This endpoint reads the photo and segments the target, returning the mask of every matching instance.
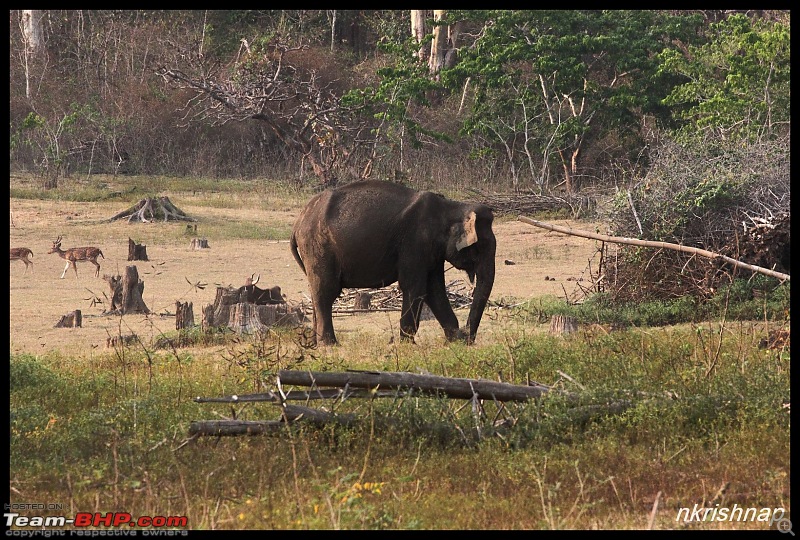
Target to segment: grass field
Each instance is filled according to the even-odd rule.
[[[713,319],[668,326],[632,325],[616,331],[602,321],[582,321],[579,332],[566,337],[548,335],[549,310],[575,294],[597,255],[594,242],[547,232],[508,218],[496,220],[498,274],[491,299],[507,307],[486,310],[476,345],[447,344],[436,321],[423,321],[416,346],[396,340],[399,312],[335,317],[339,347],[307,348],[294,328],[253,337],[209,336],[195,330],[185,348],[158,348],[158,338],[175,335],[175,301],[192,302],[197,322],[202,306],[213,302],[217,286],[242,285],[247,275],[261,274],[261,285],[279,285],[289,301],[304,302],[308,290],[305,278],[291,256],[287,241],[293,219],[311,192],[261,182],[153,179],[71,180],[54,192],[40,193],[33,179],[12,176],[10,245],[33,249],[33,272],[16,260],[10,266],[10,502],[55,504],[45,515],[120,512],[138,516],[186,516],[188,529],[763,529],[770,523],[721,521],[685,522],[676,519],[681,508],[784,508],[790,514],[790,348],[760,348],[769,331],[788,326],[789,315],[766,314],[746,320]],[[274,420],[281,415],[272,404],[198,404],[192,398],[273,391],[278,369],[404,371],[522,383],[532,379],[558,390],[537,402],[506,404],[415,397],[327,403],[336,412],[357,414],[354,425],[314,427],[303,424],[265,436],[188,439],[189,423],[203,419]],[[121,273],[127,265],[128,238],[146,245],[150,261],[136,263],[151,316],[106,316],[108,285],[85,263],[59,280],[65,262],[47,252],[59,234],[64,247],[95,245],[103,250],[101,275]],[[103,221],[156,190],[197,221],[197,235],[208,239],[210,250],[190,251],[186,223],[133,224]],[[83,328],[52,328],[62,315],[78,308],[83,312]],[[124,347],[105,347],[108,336],[136,334],[140,341]],[[559,396],[561,389],[581,396],[578,404]],[[602,224],[558,221],[589,230]],[[466,278],[450,270],[447,279]]]

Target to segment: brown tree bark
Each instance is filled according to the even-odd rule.
[[[77,328],[82,327],[82,314],[80,310],[76,310],[62,316],[60,320],[53,326],[56,328]]]
[[[551,389],[544,385],[517,385],[479,379],[463,379],[429,375],[423,375],[404,372],[344,372],[346,373],[280,370],[278,376],[282,385],[327,386],[361,388],[401,389],[430,394],[440,394],[451,398],[476,399],[492,399],[500,401],[525,401],[540,397]]]
[[[417,56],[420,61],[426,62],[428,59],[428,47],[421,44],[426,34],[425,23],[426,10],[410,10],[411,26],[411,35],[420,46],[417,52]]]
[[[553,335],[559,335],[570,334],[576,332],[578,328],[578,322],[574,317],[561,315],[553,315],[551,319],[551,324],[549,333]]]
[[[129,238],[128,249],[128,261],[149,261],[146,250],[146,245],[136,244],[133,240]]]
[[[183,303],[176,301],[176,330],[180,330],[193,327],[194,323],[193,305],[191,302]]]
[[[435,26],[433,29],[433,40],[431,44],[431,51],[429,61],[429,71],[432,76],[437,77],[439,72],[444,65],[447,41],[447,27],[443,26]],[[434,22],[441,21],[444,17],[446,10],[434,10]]]
[[[112,293],[112,305],[107,314],[121,314],[140,313],[149,314],[150,311],[145,304],[142,297],[144,286],[144,282],[139,280],[137,267],[132,265],[126,267],[124,276],[112,276],[104,275],[103,278],[108,283]]]

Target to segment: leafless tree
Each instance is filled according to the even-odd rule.
[[[251,45],[243,39],[236,59],[228,67],[207,59],[201,54],[188,50],[182,55],[186,66],[163,66],[157,71],[165,80],[179,88],[190,92],[182,112],[184,122],[208,121],[215,125],[254,119],[264,122],[282,143],[308,161],[324,187],[335,185],[340,175],[346,171],[353,176],[364,177],[371,171],[369,149],[375,146],[367,119],[360,118],[358,105],[345,105],[337,88],[337,80],[325,77],[317,69],[301,67],[300,62],[292,62],[293,54],[301,55],[308,48],[301,46],[290,46],[276,40],[264,45]]]

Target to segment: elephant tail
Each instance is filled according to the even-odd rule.
[[[306,269],[304,264],[299,254],[297,246],[297,242],[295,233],[293,230],[290,240],[290,245],[292,253],[297,263],[300,267],[304,274],[306,274]]]

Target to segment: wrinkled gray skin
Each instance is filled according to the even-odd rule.
[[[420,192],[394,183],[382,181],[360,181],[317,194],[307,204],[295,222],[291,239],[292,253],[308,279],[314,308],[314,330],[318,343],[333,344],[337,343],[332,322],[332,305],[344,288],[379,288],[398,282],[403,295],[400,323],[401,338],[413,340],[418,328],[423,302],[427,303],[450,341],[460,339],[473,343],[494,282],[496,241],[492,228],[493,215],[489,206],[453,201],[433,192]],[[462,330],[447,297],[444,270],[445,261],[466,272],[471,282],[477,280],[466,327]]]

